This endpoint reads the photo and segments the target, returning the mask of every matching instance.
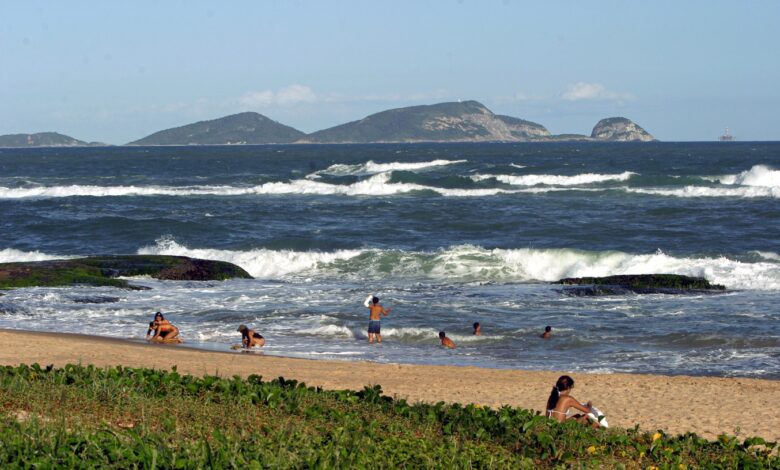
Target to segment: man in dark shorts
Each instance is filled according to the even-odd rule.
[[[381,315],[387,316],[390,312],[391,308],[386,309],[379,304],[379,297],[373,297],[371,302],[368,306],[370,314],[368,329],[368,342],[372,344],[375,336],[378,343],[382,343],[381,334],[380,321]]]
[[[261,347],[265,345],[265,340],[263,336],[253,330],[242,324],[238,327],[237,331],[241,332],[242,336],[242,344],[243,348],[247,349],[251,349],[253,347]]]

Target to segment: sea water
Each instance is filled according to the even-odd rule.
[[[268,338],[263,354],[295,357],[598,372],[627,372],[780,378],[780,143],[524,143],[520,144],[291,145],[190,147],[121,147],[49,149],[0,149],[0,262],[31,261],[101,254],[168,254],[229,261],[246,269],[256,279],[219,282],[180,282],[138,278],[130,282],[152,289],[140,291],[85,287],[16,289],[0,297],[0,327],[83,333],[141,340],[154,311],[164,311],[190,346],[223,350],[240,341],[237,325],[246,323]],[[729,289],[724,294],[573,296],[552,282],[564,277],[643,273],[672,273],[704,277]],[[382,321],[382,345],[367,345],[367,310],[362,304],[367,294],[377,294],[392,313]],[[458,345],[456,350],[440,349],[437,336],[442,329]],[[553,339],[538,338],[546,324],[553,327]],[[471,324],[480,321],[484,336],[472,336]]]

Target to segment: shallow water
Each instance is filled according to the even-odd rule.
[[[780,377],[780,143],[548,144],[336,145],[49,149],[0,149],[0,261],[24,261],[96,254],[140,253],[175,254],[230,261],[243,267],[258,279],[199,283],[134,279],[152,291],[128,291],[105,288],[19,289],[0,297],[0,327],[66,331],[141,338],[153,311],[162,310],[182,331],[187,343],[222,350],[241,339],[234,330],[240,322],[254,326],[269,340],[264,353],[299,357],[467,365],[510,368]],[[574,297],[548,282],[564,277],[668,272],[706,277],[731,289],[723,295]],[[366,313],[361,301],[372,292],[394,310],[383,323],[383,345],[366,345]],[[459,348],[447,352],[438,347],[437,332],[443,329]],[[554,339],[546,341],[537,338],[545,325],[553,325]],[[473,321],[482,322],[484,337],[470,335]]]

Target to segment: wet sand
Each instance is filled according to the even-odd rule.
[[[119,339],[95,338],[83,335],[0,330],[0,365],[17,365],[22,363],[61,366],[71,363],[87,365],[145,367],[169,370],[175,365],[179,372],[197,375],[210,374],[224,376],[259,374],[267,380],[281,376],[329,389],[361,389],[366,385],[380,384],[386,394],[411,401],[475,403],[495,407],[505,404],[542,411],[552,387],[562,371],[529,371],[450,366],[438,366],[296,359],[228,351],[220,352],[201,350],[178,346],[148,344]],[[735,434],[740,437],[759,436],[772,441],[780,441],[780,416],[772,405],[780,401],[780,381],[755,379],[623,374],[593,374],[573,373],[576,384],[572,394],[581,401],[591,400],[606,416],[612,427],[631,428],[638,424],[642,430],[654,431],[660,428],[673,435],[690,431],[711,439],[722,433]]]

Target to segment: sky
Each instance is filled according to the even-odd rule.
[[[250,110],[306,132],[327,128],[390,108],[471,99],[479,101],[495,112],[538,122],[554,133],[589,133],[600,118],[627,116],[662,141],[715,141],[727,126],[738,140],[780,140],[780,1],[661,1],[515,1],[511,0],[275,1],[63,1],[0,0],[0,134],[56,131],[82,140],[124,144],[160,130]]]

